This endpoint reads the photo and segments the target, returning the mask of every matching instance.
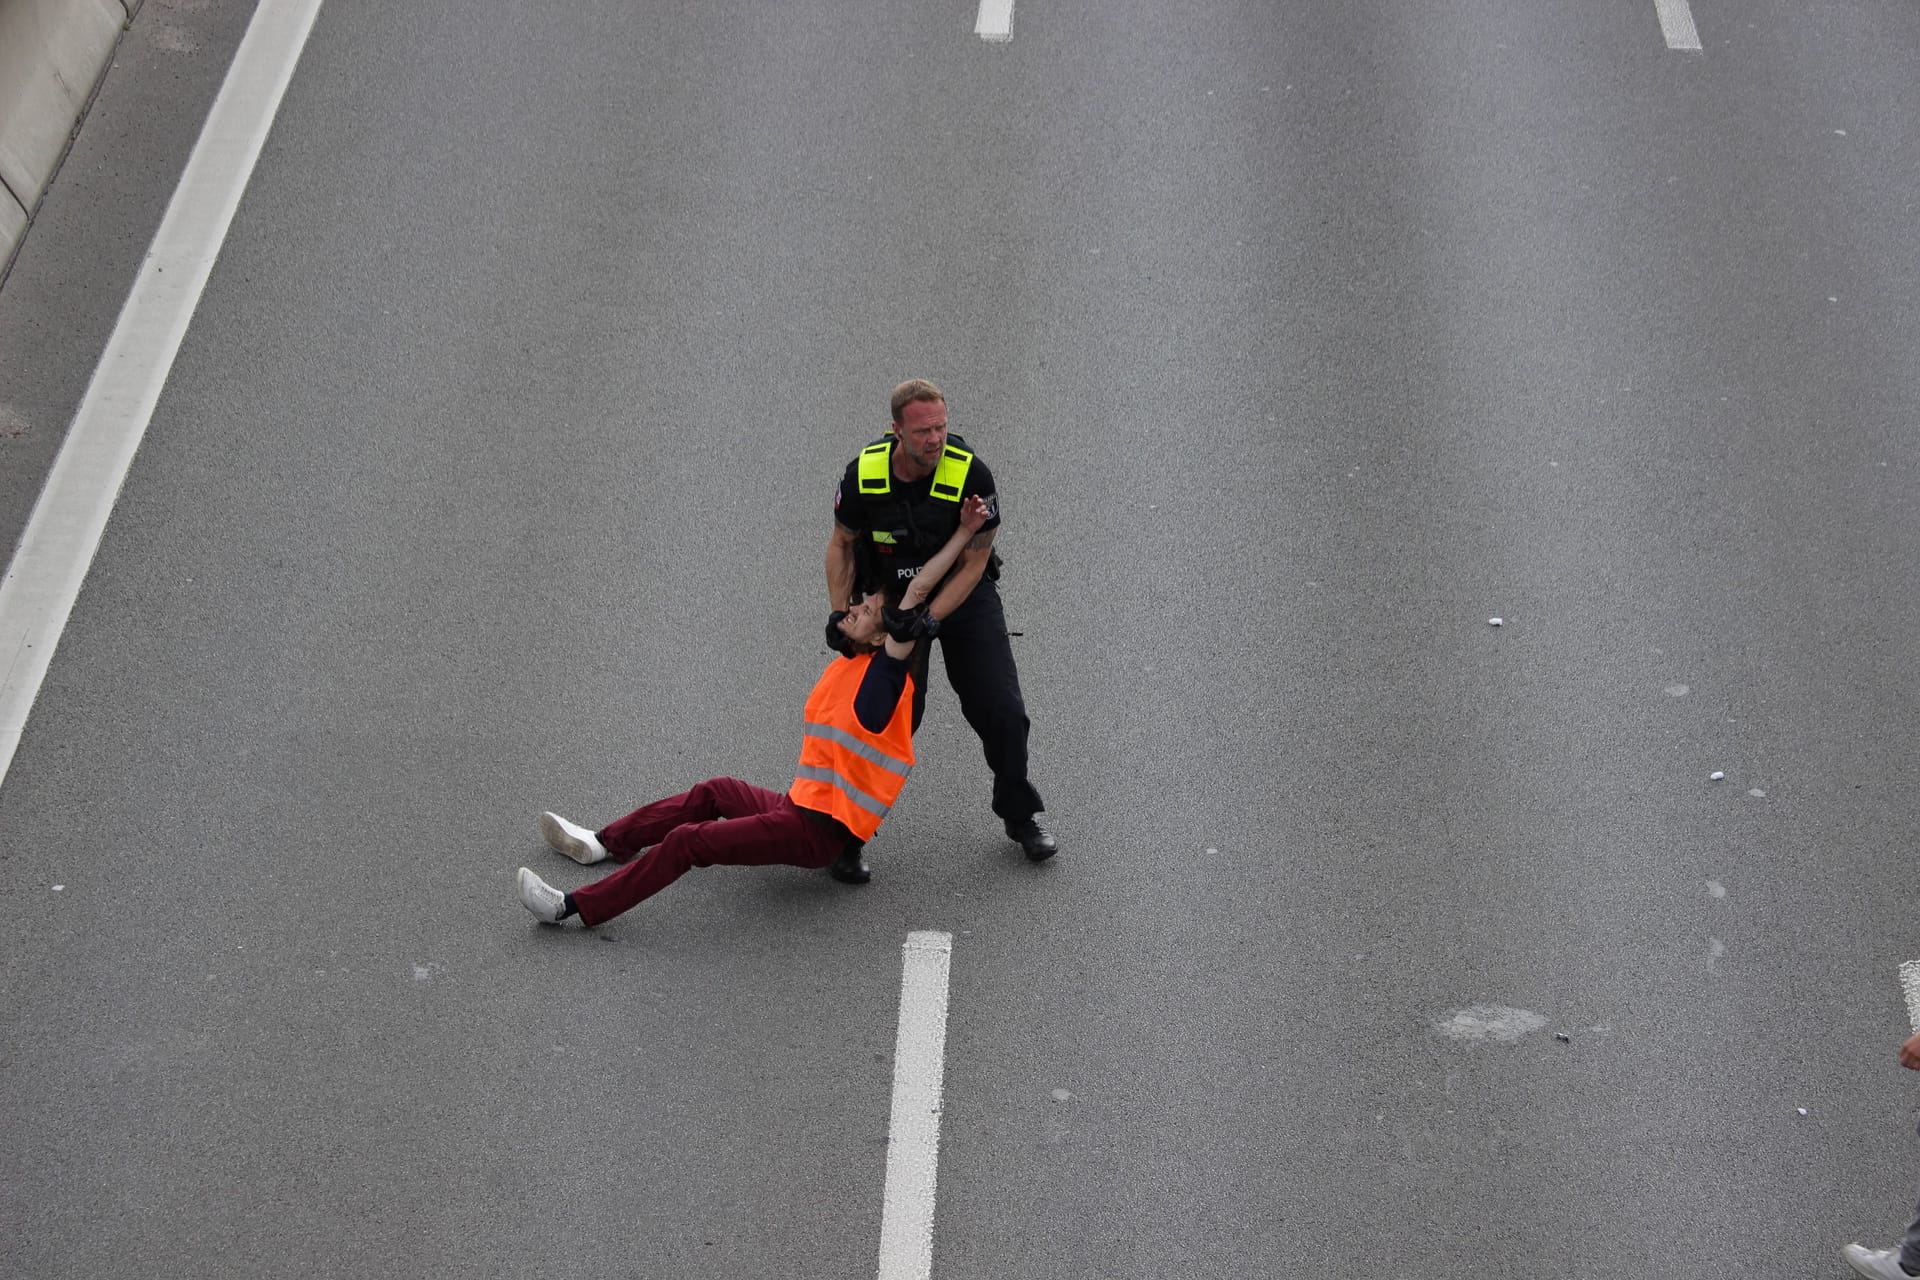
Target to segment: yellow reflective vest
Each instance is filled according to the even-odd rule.
[[[950,503],[960,503],[965,481],[975,455],[964,447],[964,442],[950,435],[931,480],[930,497]],[[892,487],[891,453],[898,441],[897,437],[889,435],[863,448],[859,456],[857,474],[859,491],[864,496],[888,495]]]

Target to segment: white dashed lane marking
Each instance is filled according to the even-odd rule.
[[[1914,1034],[1920,1035],[1920,960],[1904,962],[1900,967],[1899,974],[1909,1014],[1910,1024]]]
[[[930,1275],[944,1067],[944,1050],[952,937],[944,932],[919,931],[909,934],[903,948],[903,964],[878,1271],[879,1280],[926,1280]]]
[[[1006,42],[1011,40],[1014,0],[980,0],[975,32],[981,39],[993,42]]]
[[[1700,51],[1702,47],[1687,0],[1655,0],[1662,31],[1668,48],[1675,50]]]

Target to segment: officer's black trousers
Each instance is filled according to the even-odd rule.
[[[960,702],[963,715],[982,742],[986,761],[994,776],[992,808],[1007,823],[1029,819],[1045,807],[1027,775],[1029,726],[1001,600],[994,582],[983,578],[960,608],[943,620],[938,640],[949,681]],[[916,655],[913,724],[917,731],[924,712],[929,654],[923,646]]]

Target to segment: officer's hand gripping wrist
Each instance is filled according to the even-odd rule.
[[[911,610],[899,610],[890,606],[883,609],[883,622],[890,637],[896,641],[904,643],[937,637],[939,630],[939,620],[931,615],[925,604]]]
[[[890,605],[883,607],[882,619],[887,633],[893,640],[902,643],[909,643],[917,638],[916,625],[919,610],[902,610]]]

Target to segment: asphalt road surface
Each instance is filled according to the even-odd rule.
[[[1467,1280],[1842,1276],[1841,1243],[1895,1239],[1920,1183],[1899,963],[1920,956],[1913,885],[1920,610],[1920,12],[1900,0],[1697,0],[1700,53],[1668,49],[1652,1],[1021,3],[1008,43],[978,39],[968,2],[386,4],[326,0],[0,792],[0,1274],[15,1276],[874,1277],[904,939],[918,929],[953,935],[933,1271],[942,1280],[1383,1276]],[[882,425],[890,386],[929,375],[1001,485],[1006,597],[1058,859],[1031,867],[997,829],[978,747],[937,675],[916,771],[858,890],[797,869],[701,871],[599,931],[537,926],[513,896],[522,863],[571,888],[592,877],[538,844],[539,809],[597,824],[713,773],[786,786],[803,696],[824,662],[822,564],[835,473]],[[253,6],[241,0],[148,0],[0,298],[0,513],[17,536]]]

